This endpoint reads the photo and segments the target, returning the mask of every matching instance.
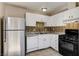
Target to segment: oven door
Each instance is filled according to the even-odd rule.
[[[61,40],[60,43],[60,45],[61,47],[70,51],[73,51],[74,49],[74,45],[72,43],[66,42]]]
[[[59,40],[59,53],[65,56],[72,56],[77,55],[77,51],[78,53],[77,49],[77,45],[72,43],[61,40]]]

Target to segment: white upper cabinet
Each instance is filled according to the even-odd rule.
[[[44,22],[44,25],[47,26],[47,24],[48,16],[42,15],[37,15],[39,16],[37,20],[37,21],[42,22]]]
[[[45,26],[51,26],[52,24],[52,19],[50,17],[52,16],[47,16],[46,19]]]
[[[44,22],[45,24],[45,26],[63,26],[63,22],[64,18],[63,13],[60,13],[53,16],[48,16],[36,14],[28,13],[26,13],[26,26],[36,26],[36,22]]]
[[[62,13],[64,13],[64,20],[70,19],[70,11],[69,10]]]
[[[48,16],[37,14],[30,13],[26,13],[26,26],[36,26],[36,22],[45,22],[45,26],[48,18]]]
[[[59,13],[56,18],[58,19],[56,20],[57,26],[64,26],[63,19],[64,21],[64,13]]]
[[[45,24],[45,26],[64,26],[64,22],[68,21],[66,20],[71,20],[77,18],[79,18],[79,7],[75,8],[62,12],[52,16],[39,15],[39,14],[26,13],[26,26],[36,26],[36,22],[38,21],[46,23]]]
[[[48,27],[52,26],[56,26],[57,24],[57,19],[56,21],[57,17],[55,16],[49,16],[47,19],[46,26],[50,26]]]
[[[79,7],[75,8],[62,12],[52,16],[51,17],[52,20],[50,21],[52,26],[64,26],[65,24],[65,23],[69,22],[73,22],[72,19],[75,21],[76,18],[79,18]]]
[[[26,26],[35,26],[36,25],[35,20],[36,22],[36,18],[34,14],[30,13],[26,13]]]
[[[57,18],[55,14],[54,16],[51,16],[51,26],[56,26],[57,22],[56,24],[57,21]]]
[[[75,8],[74,8],[64,12],[64,22],[67,22],[67,20],[72,20],[72,19],[76,20],[74,19],[79,18],[79,7]]]
[[[64,26],[63,19],[64,21],[64,17],[63,13],[58,13],[60,14],[57,14],[53,16],[51,16],[51,26]]]
[[[44,25],[47,26],[48,26],[49,16],[43,16],[44,18],[43,17]]]
[[[71,9],[72,13],[71,11],[72,18],[79,18],[79,7],[77,7],[78,8],[74,8],[72,11]]]

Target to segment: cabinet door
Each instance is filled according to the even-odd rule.
[[[27,37],[27,49],[31,49],[38,48],[38,41],[37,37]]]
[[[58,15],[55,15],[51,17],[51,26],[57,26],[58,22],[59,22]]]
[[[48,20],[50,20],[49,23],[50,26],[55,26],[55,22],[56,24],[55,20],[55,16],[52,16],[51,19]]]
[[[65,23],[72,22],[70,20],[77,18],[79,18],[79,7],[75,8],[74,8],[64,12],[64,21]],[[70,21],[67,21],[68,20]]]
[[[60,26],[58,25],[60,21],[59,20],[59,14],[57,14],[56,16],[55,14],[54,23],[55,23],[54,26]]]
[[[55,45],[54,49],[58,51],[58,35],[55,35],[55,41],[54,45]]]
[[[58,51],[58,35],[53,35],[51,41],[51,47],[56,50]]]
[[[58,13],[60,14],[57,14],[53,16],[52,17],[52,26],[64,26],[63,19],[64,21],[64,17],[63,13]]]
[[[36,18],[34,14],[30,13],[26,13],[26,26],[36,26],[36,21],[35,23]]]
[[[77,18],[79,18],[79,7],[69,10],[71,11],[71,17],[72,19]]]
[[[55,41],[55,37],[56,36],[52,35],[51,40],[51,47],[54,48],[55,47],[55,43],[54,45]]]
[[[39,49],[47,48],[50,47],[50,40],[48,36],[49,35],[40,35],[39,38]]]
[[[50,47],[50,39],[49,38],[45,38],[45,46],[43,47],[47,48]]]
[[[69,18],[70,20],[70,13],[72,13],[68,10],[69,11],[65,11],[64,14],[64,21],[68,20]]]
[[[63,23],[64,17],[64,13],[62,12],[63,13],[59,13],[57,17],[57,26],[64,26],[64,21]]]
[[[46,26],[52,26],[52,22],[53,24],[52,20],[54,20],[50,17],[47,17],[46,24]]]
[[[50,35],[49,34],[45,34],[43,38],[44,40],[44,48],[46,48],[50,47]]]
[[[45,39],[41,37],[40,39],[39,37],[39,49],[43,49],[45,45],[44,41],[45,43]]]
[[[49,20],[49,16],[43,16],[44,27],[45,26],[49,26],[47,24]]]
[[[65,12],[64,13],[64,21],[63,19],[64,24],[69,23],[70,23],[72,18],[71,15],[71,11],[69,10]]]

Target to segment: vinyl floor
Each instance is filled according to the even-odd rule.
[[[26,54],[26,56],[62,56],[62,55],[58,53],[58,52],[51,48],[46,48],[48,49],[39,50],[31,52]]]

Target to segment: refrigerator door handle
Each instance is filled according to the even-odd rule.
[[[5,27],[4,25],[5,29],[4,27],[5,30],[4,31],[4,42],[6,42],[6,19],[4,17],[4,23]]]
[[[4,42],[6,42],[6,31],[4,31]]]
[[[6,30],[5,32],[5,43],[6,41]]]

